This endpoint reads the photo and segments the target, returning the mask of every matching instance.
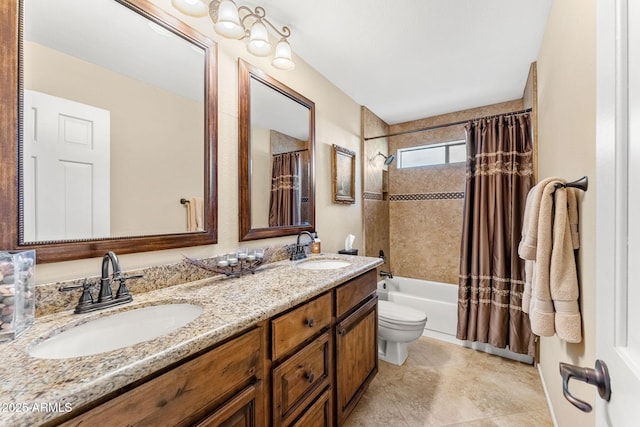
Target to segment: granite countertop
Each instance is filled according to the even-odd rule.
[[[315,255],[312,259],[332,259],[348,261],[352,265],[334,270],[308,270],[295,267],[300,261],[292,262],[287,260],[267,264],[254,274],[236,278],[217,276],[136,295],[132,303],[95,312],[78,315],[68,311],[37,318],[35,324],[15,340],[0,345],[4,367],[0,371],[0,426],[34,426],[51,420],[147,376],[167,366],[251,327],[256,324],[338,285],[381,264],[381,259],[343,255]],[[116,350],[91,356],[58,360],[37,359],[28,355],[28,349],[36,343],[69,327],[109,314],[162,303],[193,303],[203,307],[203,313],[189,324],[159,338]]]

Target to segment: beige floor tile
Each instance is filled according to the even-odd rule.
[[[547,410],[544,411],[531,411],[515,414],[489,418],[465,423],[452,424],[444,427],[553,427],[553,423]]]
[[[442,426],[459,425],[463,426],[528,427],[535,421],[541,426],[552,425],[546,402],[537,371],[534,367],[445,342],[424,337],[409,345],[409,359],[400,367],[381,361],[379,371],[362,400],[347,421],[346,426],[408,426]]]

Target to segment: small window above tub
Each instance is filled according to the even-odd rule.
[[[413,147],[404,148],[398,150],[398,168],[409,168],[431,166],[456,163],[465,162],[467,156],[465,140],[458,140],[449,142]]]

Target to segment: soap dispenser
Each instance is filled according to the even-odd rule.
[[[316,231],[315,233],[314,231],[314,239],[312,243],[311,244],[311,253],[314,254],[320,254],[321,252],[321,241],[318,236]]]

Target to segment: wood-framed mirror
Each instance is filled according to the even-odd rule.
[[[250,64],[240,59],[239,64],[239,186],[240,232],[239,237],[241,241],[292,235],[304,231],[313,231],[315,227],[315,104],[307,98]]]
[[[147,0],[9,0],[0,4],[0,105],[0,186],[2,193],[0,248],[16,250],[35,248],[38,262],[53,262],[101,256],[108,251],[132,253],[217,243],[217,179],[216,175],[217,129],[217,44]]]

